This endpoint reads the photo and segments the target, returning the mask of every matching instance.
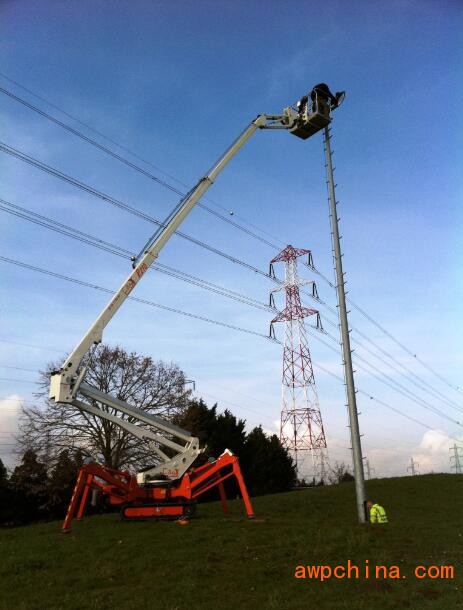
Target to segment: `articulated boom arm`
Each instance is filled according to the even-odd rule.
[[[158,464],[138,474],[138,484],[147,484],[154,480],[164,478],[174,480],[180,478],[193,463],[199,454],[203,452],[199,447],[199,440],[191,436],[189,432],[161,418],[146,412],[82,382],[79,390],[81,394],[92,401],[96,401],[127,415],[132,419],[143,423],[143,426],[137,425],[99,408],[93,404],[74,399],[71,403],[81,410],[116,424],[141,440],[147,443],[149,448],[157,457]],[[173,457],[169,457],[162,448],[168,448]],[[165,432],[168,436],[159,434],[158,431]]]
[[[65,361],[60,370],[52,373],[49,397],[57,403],[69,403],[81,410],[116,423],[142,440],[149,442],[151,447],[163,464],[143,474],[144,482],[148,482],[152,478],[161,474],[171,478],[178,478],[185,472],[200,452],[197,439],[175,426],[101,392],[84,383],[85,368],[81,367],[82,360],[92,345],[101,343],[104,329],[155,260],[166,243],[195,205],[213,183],[217,176],[257,129],[284,129],[305,140],[331,122],[330,113],[331,106],[328,102],[320,110],[315,105],[312,112],[309,109],[308,96],[303,96],[296,106],[286,107],[280,115],[260,115],[249,125],[206,174],[179,203],[166,220],[144,247],[133,263],[133,270]],[[100,402],[131,416],[133,422],[137,420],[155,427],[177,439],[183,440],[183,445],[127,421],[82,401],[77,399],[78,392],[88,399]],[[178,453],[172,459],[163,452],[159,445],[163,445]]]

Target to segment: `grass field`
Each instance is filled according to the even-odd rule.
[[[219,503],[198,506],[197,518],[184,527],[174,522],[122,523],[117,515],[92,516],[73,524],[72,533],[61,535],[57,522],[0,531],[0,608],[9,610],[96,609],[135,609],[183,610],[242,609],[277,610],[315,608],[364,610],[372,609],[432,608],[450,610],[463,607],[463,517],[463,475],[429,475],[368,481],[368,493],[387,508],[390,523],[386,526],[357,525],[353,484],[349,484],[256,498],[253,502],[257,517],[254,521],[244,520],[240,502],[233,502],[230,518],[224,518]],[[299,579],[294,577],[297,565],[346,565],[348,559],[360,568],[359,578]],[[454,579],[427,578],[419,579],[414,576],[415,566],[454,566]],[[374,578],[375,565],[399,566],[400,579]],[[366,559],[370,567],[370,578],[365,577]]]

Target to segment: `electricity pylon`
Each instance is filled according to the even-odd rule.
[[[371,474],[375,472],[375,470],[374,468],[370,466],[369,459],[367,458],[365,458],[365,467],[367,474],[367,479],[370,480],[371,478]]]
[[[326,441],[307,337],[304,319],[309,316],[316,316],[317,327],[321,326],[318,310],[302,307],[299,286],[311,284],[314,296],[316,293],[315,282],[298,278],[297,267],[297,258],[307,254],[311,263],[310,251],[288,245],[271,262],[270,272],[274,277],[273,264],[279,262],[285,262],[285,281],[272,291],[270,298],[271,305],[274,307],[273,292],[285,290],[285,307],[271,322],[270,335],[274,337],[273,323],[285,322],[285,329],[283,354],[282,399],[280,425],[280,441],[284,447],[288,449],[294,458],[299,476],[303,458],[299,452],[312,452],[313,478],[326,479],[327,456],[326,451]]]
[[[407,472],[410,472],[411,475],[414,476],[419,474],[419,465],[418,463],[414,461],[413,457],[411,457],[410,467],[407,467]]]
[[[453,455],[450,456],[450,465],[451,469],[455,469],[455,474],[462,474],[462,467],[461,462],[463,457],[460,453],[463,449],[455,444],[448,451],[453,451]],[[452,461],[454,462],[452,465]]]

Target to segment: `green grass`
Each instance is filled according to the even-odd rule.
[[[9,610],[98,609],[136,609],[183,610],[242,609],[277,610],[315,608],[364,610],[444,608],[450,610],[463,607],[463,517],[463,477],[456,475],[431,475],[406,478],[375,480],[368,483],[368,494],[386,507],[390,523],[386,526],[357,525],[356,520],[354,489],[351,484],[255,498],[253,502],[258,519],[251,521],[244,520],[240,503],[233,501],[231,517],[225,519],[218,503],[199,506],[197,516],[187,527],[171,522],[122,523],[117,515],[92,516],[73,524],[72,533],[61,535],[58,522],[0,531],[0,608]],[[357,579],[295,580],[294,575],[296,565],[345,565],[348,559],[358,565],[397,565],[407,579],[390,580],[361,577]],[[451,580],[415,579],[414,568],[418,565],[455,565],[455,578]]]

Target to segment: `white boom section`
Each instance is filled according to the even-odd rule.
[[[281,115],[260,115],[245,129],[208,172],[179,203],[170,215],[145,246],[133,263],[133,270],[65,361],[60,370],[52,373],[49,396],[55,403],[70,403],[81,410],[116,424],[141,440],[148,442],[161,464],[139,474],[138,479],[140,484],[147,484],[161,475],[171,479],[180,478],[203,450],[199,449],[198,439],[174,425],[104,393],[84,383],[85,369],[81,367],[81,361],[92,345],[101,343],[104,329],[157,257],[162,248],[223,169],[257,129],[284,129],[305,140],[330,122],[329,112],[323,116],[316,109],[310,114],[306,103],[304,108],[286,107]],[[93,405],[98,402],[132,417],[130,422],[112,413]],[[145,425],[157,428],[172,438],[167,438],[147,429]],[[176,453],[171,459],[159,446],[163,446]],[[94,404],[84,402],[76,398],[78,391]],[[183,440],[184,445],[171,439]],[[135,421],[145,424],[137,427]]]
[[[139,426],[118,416],[91,404],[75,399],[70,403],[81,410],[116,424],[142,441],[146,442],[148,447],[157,457],[159,464],[137,475],[139,484],[147,484],[160,477],[171,479],[177,479],[189,468],[203,450],[199,448],[199,440],[187,431],[154,415],[147,413],[123,401],[109,395],[89,385],[82,383],[79,390],[82,395],[94,401],[102,403],[133,418],[149,426]],[[173,457],[169,457],[160,447],[166,447],[175,453]],[[168,434],[171,438],[155,433],[151,428],[157,429]]]
[[[139,258],[132,272],[112,298],[78,344],[65,361],[60,371],[53,373],[51,377],[50,398],[57,402],[70,403],[74,398],[84,374],[79,375],[78,372],[82,359],[93,344],[101,343],[104,329],[135,287],[138,282],[158,256],[160,251],[197,202],[212,184],[217,176],[230,160],[257,129],[265,126],[268,118],[264,115],[259,115],[227,150],[224,154],[212,168],[182,200],[164,224],[156,233],[146,249]]]

